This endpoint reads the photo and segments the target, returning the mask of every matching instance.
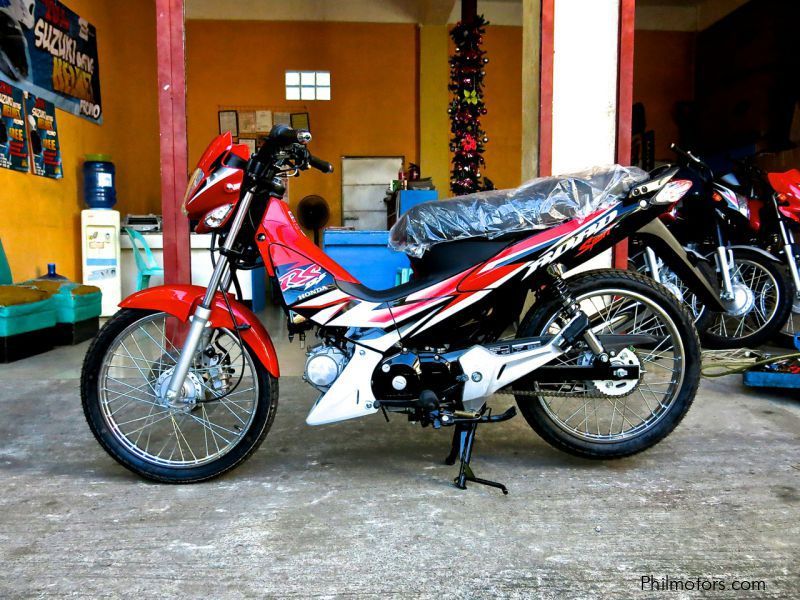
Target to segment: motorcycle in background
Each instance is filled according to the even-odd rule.
[[[715,176],[709,166],[690,152],[685,151],[673,144],[672,148],[678,156],[680,164],[694,173],[701,181],[699,192],[687,195],[662,215],[662,219],[688,252],[693,254],[703,270],[714,279],[724,311],[720,312],[709,310],[697,296],[692,286],[671,269],[645,241],[634,235],[631,245],[630,262],[635,270],[647,274],[670,289],[692,312],[704,346],[717,349],[751,347],[757,347],[771,340],[780,332],[790,315],[795,294],[795,286],[787,276],[778,258],[766,250],[753,245],[746,233],[751,230],[751,208],[749,199]]]
[[[734,170],[721,178],[722,182],[745,195],[749,204],[749,229],[744,229],[741,234],[744,241],[758,246],[780,258],[787,273],[794,285],[796,293],[793,300],[791,313],[783,327],[773,341],[785,347],[794,347],[794,334],[800,331],[800,271],[800,248],[796,241],[796,233],[800,228],[800,171],[794,169],[784,172],[765,172],[751,159],[737,161]]]

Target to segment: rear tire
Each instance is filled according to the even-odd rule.
[[[174,358],[172,350],[159,356],[151,362],[154,366],[141,375],[145,380],[134,393],[131,384],[112,377],[109,372],[127,373],[122,369],[129,369],[136,376],[144,359],[124,357],[130,366],[108,366],[109,357],[122,347],[120,342],[137,330],[137,324],[148,323],[161,317],[172,319],[163,313],[126,309],[120,311],[106,323],[92,343],[84,360],[81,379],[82,404],[86,420],[96,439],[109,455],[127,469],[147,479],[160,482],[180,484],[200,482],[217,477],[241,464],[257,449],[267,435],[275,416],[278,400],[278,382],[266,370],[249,348],[245,345],[242,363],[252,365],[252,374],[249,380],[255,383],[254,409],[245,422],[243,413],[237,413],[229,407],[238,408],[231,394],[225,407],[245,425],[244,430],[238,424],[229,431],[208,418],[201,432],[211,431],[211,443],[217,445],[239,427],[239,439],[225,448],[218,458],[213,455],[206,461],[195,458],[198,464],[194,467],[188,459],[182,464],[168,464],[148,455],[149,447],[142,450],[138,437],[135,443],[124,432],[113,416],[120,410],[116,404],[111,411],[108,406],[119,397],[108,400],[107,380],[123,384],[122,392],[131,398],[122,400],[136,407],[138,402],[151,405],[147,417],[137,419],[153,429],[158,419],[187,422],[196,429],[199,415],[195,411],[173,410],[162,406],[150,391],[159,372],[163,373],[165,363]],[[176,444],[182,455],[191,446],[179,426],[175,431]],[[213,400],[202,406],[202,415],[206,415],[206,405],[211,412],[222,400]],[[186,446],[182,448],[178,433],[180,431]],[[136,354],[135,350],[124,350]]]
[[[685,416],[695,396],[700,381],[700,343],[690,315],[678,302],[667,289],[642,275],[626,271],[601,270],[582,274],[566,281],[578,301],[587,302],[594,297],[609,297],[609,293],[619,292],[622,297],[645,299],[647,305],[660,309],[660,317],[669,328],[669,337],[680,350],[680,382],[676,383],[665,407],[655,402],[657,406],[651,426],[644,428],[637,434],[634,428],[629,435],[621,431],[616,437],[612,435],[614,415],[619,410],[614,399],[608,439],[596,439],[569,429],[558,415],[547,396],[516,395],[517,403],[528,424],[547,442],[558,449],[577,456],[594,459],[609,459],[630,456],[651,447],[666,437]],[[518,329],[517,338],[551,334],[554,318],[562,311],[560,302],[553,300],[531,308]],[[648,368],[655,374],[655,365],[647,361],[647,349],[632,348],[644,370],[642,377],[636,385],[640,391]],[[522,390],[538,389],[535,374],[514,383],[514,388]],[[627,396],[622,410],[623,426],[627,404]],[[594,382],[575,382],[574,386],[585,386]],[[594,404],[594,415],[597,420],[598,404]],[[592,429],[587,416],[586,430]],[[619,316],[615,315],[607,321],[617,320]],[[633,397],[636,389],[627,395]],[[660,407],[665,409],[658,415]]]

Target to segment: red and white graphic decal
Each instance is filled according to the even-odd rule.
[[[319,265],[312,264],[305,267],[295,267],[279,278],[281,291],[285,291],[291,289],[301,288],[308,289],[320,282],[326,277],[327,273],[324,272]]]

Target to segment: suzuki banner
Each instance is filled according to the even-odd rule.
[[[95,27],[77,15],[58,0],[0,0],[0,79],[13,84],[49,102],[61,109],[97,123],[102,123],[102,115],[96,31]]]

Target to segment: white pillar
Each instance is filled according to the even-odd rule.
[[[553,60],[552,157],[552,174],[573,172],[599,165],[607,165],[615,163],[617,125],[618,55],[620,0],[556,0],[554,13]],[[578,270],[611,266],[611,250],[581,266]]]
[[[620,13],[619,0],[556,0],[554,18],[552,173],[557,174],[615,162],[618,59],[618,33]]]

